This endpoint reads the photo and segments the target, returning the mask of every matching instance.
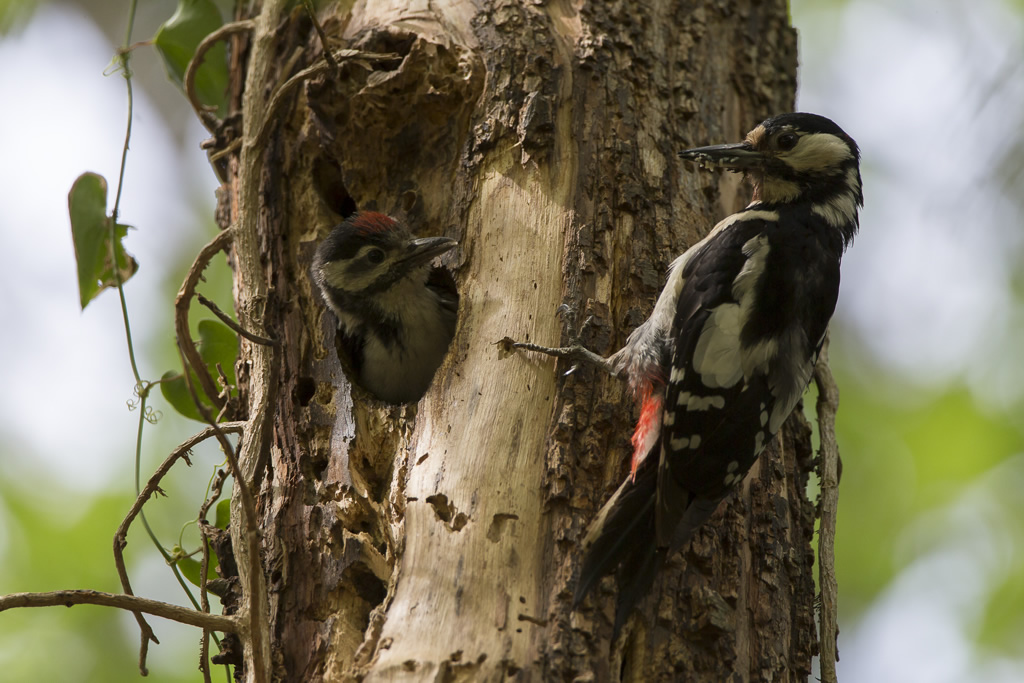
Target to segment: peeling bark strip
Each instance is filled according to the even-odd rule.
[[[609,644],[613,603],[610,579],[574,614],[569,605],[580,540],[590,518],[626,473],[634,408],[623,386],[584,367],[566,378],[551,363],[519,356],[499,360],[495,341],[505,336],[556,344],[562,335],[555,311],[565,301],[577,308],[588,347],[607,354],[649,313],[669,262],[741,201],[734,178],[687,172],[676,158],[678,148],[739,138],[754,122],[793,107],[796,38],[783,0],[548,2],[359,0],[326,7],[320,18],[331,46],[398,55],[392,62],[349,62],[304,84],[269,124],[266,149],[242,150],[226,198],[248,196],[248,203],[226,205],[233,223],[256,215],[254,241],[237,254],[239,319],[282,340],[272,367],[265,350],[248,344],[240,372],[251,407],[269,399],[273,428],[265,449],[248,447],[270,465],[246,462],[258,489],[272,666],[282,680],[535,681],[717,681],[806,680],[814,652],[812,557],[813,508],[804,495],[812,452],[807,424],[795,417],[748,478],[742,495],[727,501],[686,551],[677,555],[619,644]],[[462,296],[459,332],[432,388],[417,406],[385,407],[350,385],[335,354],[333,323],[307,276],[314,246],[348,205],[404,216],[418,235],[452,235],[461,246],[442,260],[455,274]],[[283,14],[263,48],[275,57],[245,78],[245,96],[267,103],[275,87],[320,59],[320,43],[307,16]],[[245,174],[260,191],[244,195]]]

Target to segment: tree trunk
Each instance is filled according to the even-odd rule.
[[[395,54],[394,59],[343,62],[340,69],[306,80],[271,117],[264,147],[243,147],[223,204],[240,233],[235,238],[238,310],[243,322],[283,340],[277,349],[244,344],[242,376],[251,420],[264,419],[272,431],[248,430],[240,452],[258,498],[266,597],[246,595],[242,608],[264,610],[269,618],[269,662],[282,680],[535,681],[716,681],[806,680],[817,645],[813,617],[813,507],[804,493],[812,456],[809,429],[802,417],[793,417],[735,497],[728,499],[686,550],[676,555],[617,643],[610,643],[615,584],[608,578],[575,613],[569,607],[580,542],[591,517],[626,475],[635,407],[623,384],[584,367],[565,377],[566,366],[523,353],[503,358],[494,342],[506,335],[552,345],[567,340],[555,311],[564,301],[577,310],[586,346],[607,355],[649,314],[670,261],[746,200],[735,179],[684,167],[675,153],[688,146],[737,140],[761,118],[793,108],[796,45],[784,0],[548,2],[370,0],[324,8],[321,19],[332,46]],[[441,260],[455,275],[461,295],[458,333],[429,393],[416,406],[386,407],[349,383],[335,350],[333,321],[307,275],[313,251],[350,197],[358,207],[404,216],[417,234],[455,236],[461,245]],[[323,57],[309,17],[297,11],[265,18],[250,43],[247,72],[239,71],[251,119],[289,77]],[[236,554],[245,546],[238,513],[233,518]]]

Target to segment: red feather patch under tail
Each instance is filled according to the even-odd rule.
[[[641,389],[641,413],[635,430],[631,440],[634,448],[631,463],[631,478],[635,481],[637,468],[653,447],[660,435],[664,398],[660,391],[654,394],[652,385],[648,384]]]

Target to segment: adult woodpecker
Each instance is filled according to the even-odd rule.
[[[605,574],[616,569],[619,589],[615,633],[650,586],[664,559],[684,546],[695,531],[741,481],[794,408],[808,384],[838,297],[841,256],[858,231],[858,208],[863,205],[857,143],[830,119],[807,113],[788,113],[765,120],[748,134],[743,142],[684,150],[679,156],[702,165],[744,172],[754,187],[750,205],[718,223],[707,236],[672,262],[666,283],[649,318],[629,335],[625,347],[606,360],[582,348],[544,349],[528,343],[512,345],[599,364],[627,380],[643,406],[635,433],[632,472],[601,509],[583,541],[583,559],[574,599],[577,605]]]
[[[417,401],[424,394],[443,359],[455,332],[458,298],[451,276],[443,268],[430,266],[433,259],[455,247],[458,242],[448,237],[414,238],[402,222],[380,213],[359,211],[334,228],[316,250],[312,267],[312,276],[339,323],[339,336],[360,386],[383,401],[397,404]]]

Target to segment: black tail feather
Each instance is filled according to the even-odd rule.
[[[657,482],[657,465],[649,459],[642,463],[634,479],[629,477],[605,504],[592,524],[584,543],[584,556],[573,602],[575,608],[604,575],[621,565],[623,569],[618,572],[620,587],[619,605],[626,605],[625,615],[616,619],[624,619],[628,612],[649,586],[656,572],[655,519],[654,510]],[[648,580],[642,580],[645,574],[651,574]],[[630,596],[627,604],[625,598],[627,592]],[[629,590],[620,590],[625,585]],[[624,576],[623,571],[631,573]]]
[[[624,559],[616,574],[618,593],[612,639],[614,641],[633,610],[649,592],[658,572],[663,565],[666,555],[665,549],[656,547],[653,542],[654,536],[652,531],[649,543],[645,540],[644,545]]]

